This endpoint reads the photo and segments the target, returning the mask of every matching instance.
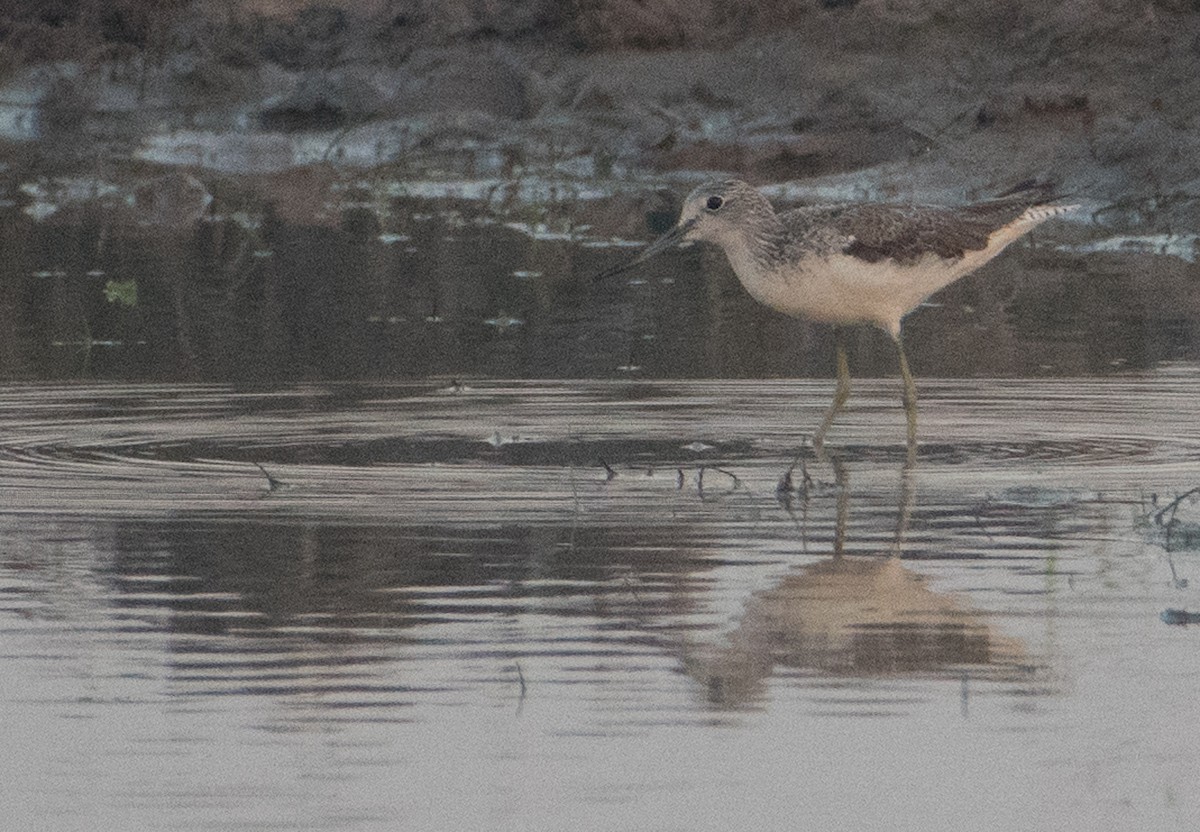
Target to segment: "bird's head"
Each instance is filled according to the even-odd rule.
[[[751,228],[774,213],[767,199],[757,190],[744,181],[732,179],[708,182],[693,190],[684,201],[679,221],[673,231],[680,235],[680,240],[700,240],[722,244],[746,228]]]
[[[767,199],[753,187],[740,180],[710,181],[694,189],[684,201],[678,222],[672,229],[649,245],[629,262],[602,273],[598,278],[609,277],[622,272],[684,242],[691,241],[705,241],[724,246],[734,243],[738,234],[773,215],[773,210]]]

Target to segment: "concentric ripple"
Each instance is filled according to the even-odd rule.
[[[818,422],[829,390],[824,382],[729,382],[583,383],[479,382],[468,385],[305,386],[267,392],[211,387],[127,386],[15,387],[0,402],[0,473],[8,512],[147,517],[188,512],[300,514],[317,517],[429,518],[484,523],[528,517],[571,517],[584,507],[642,511],[647,495],[665,499],[698,479],[712,491],[738,485],[761,502],[803,439],[802,426]],[[979,477],[1000,487],[1023,478],[1029,464],[1069,469],[1081,487],[1165,487],[1200,457],[1194,378],[1171,372],[1102,380],[929,382],[923,385],[921,488],[936,487],[945,478]],[[831,437],[831,445],[846,465],[890,466],[902,460],[902,422],[892,382],[864,382]]]

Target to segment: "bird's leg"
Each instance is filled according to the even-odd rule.
[[[832,462],[837,489],[836,508],[833,548],[833,554],[836,559],[844,556],[846,535],[849,518],[849,507],[850,493],[848,479],[848,471],[842,461],[835,455]]]
[[[823,449],[825,435],[832,424],[836,416],[843,408],[850,394],[850,377],[842,330],[839,326],[835,331],[836,358],[837,370],[837,381],[834,397],[821,423],[813,437],[813,447],[818,459],[824,461],[825,457]]]
[[[917,393],[914,379],[912,375],[900,337],[897,334],[894,338],[898,350],[899,364],[904,385],[903,392],[903,400],[907,421],[907,449],[909,464],[915,463],[917,447]]]
[[[900,496],[898,504],[897,520],[892,552],[896,555],[901,555],[905,538],[910,524],[912,511],[915,501],[915,455],[910,454],[901,469]]]

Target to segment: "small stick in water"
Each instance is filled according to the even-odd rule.
[[[519,661],[514,661],[514,665],[517,675],[519,687],[519,696],[517,708],[517,716],[522,712],[526,697],[527,691],[527,686],[523,671]]]
[[[258,462],[252,463],[259,469],[266,478],[269,492],[273,492],[279,489],[285,485],[285,483],[275,478]]]

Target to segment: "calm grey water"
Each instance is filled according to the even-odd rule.
[[[1187,500],[1156,524],[1152,515],[1200,481],[1200,365],[1179,361],[1099,378],[922,380],[920,460],[906,472],[897,380],[858,381],[852,408],[829,436],[834,461],[808,464],[809,492],[781,502],[774,489],[803,432],[818,421],[833,386],[825,380],[308,382],[253,389],[223,384],[82,382],[9,384],[0,395],[0,686],[6,829],[515,829],[1188,829],[1200,813],[1194,782],[1200,665],[1196,628],[1163,623],[1164,610],[1200,610],[1200,564],[1189,538],[1199,511]]]
[[[435,376],[509,378],[803,378],[833,374],[831,328],[792,320],[761,307],[736,282],[722,254],[698,246],[669,255],[620,279],[596,282],[594,274],[633,255],[621,242],[574,232],[553,232],[484,204],[376,196],[349,181],[340,203],[326,206],[305,222],[280,218],[278,204],[258,202],[224,182],[202,220],[165,225],[157,215],[127,217],[127,201],[138,203],[149,184],[108,206],[66,204],[42,223],[11,207],[33,184],[8,182],[0,173],[0,379],[218,381],[270,387],[284,381],[387,381]],[[1071,226],[1058,222],[1015,244],[984,269],[941,292],[905,321],[906,348],[918,377],[1072,377],[1154,367],[1161,361],[1200,360],[1199,251],[1193,234],[1124,237],[1120,229]],[[884,334],[862,327],[853,332],[850,363],[856,376],[895,375],[895,349]],[[75,188],[100,187],[85,178]]]
[[[854,333],[852,407],[828,437],[834,459],[792,472],[805,491],[780,500],[775,486],[832,395],[830,330],[787,320],[753,304],[713,252],[692,248],[608,284],[590,276],[630,253],[622,244],[465,204],[394,197],[368,183],[346,183],[339,201],[292,211],[227,181],[174,220],[170,190],[80,201],[20,207],[49,186],[8,168],[0,193],[0,704],[0,792],[4,829],[656,830],[801,829],[1185,829],[1200,815],[1194,780],[1200,668],[1196,627],[1170,624],[1200,610],[1200,507],[1183,496],[1200,484],[1200,317],[1194,237],[1124,238],[1102,228],[1042,233],[933,299],[906,322],[908,352],[921,383],[921,456],[907,469],[894,348],[879,333]]]

